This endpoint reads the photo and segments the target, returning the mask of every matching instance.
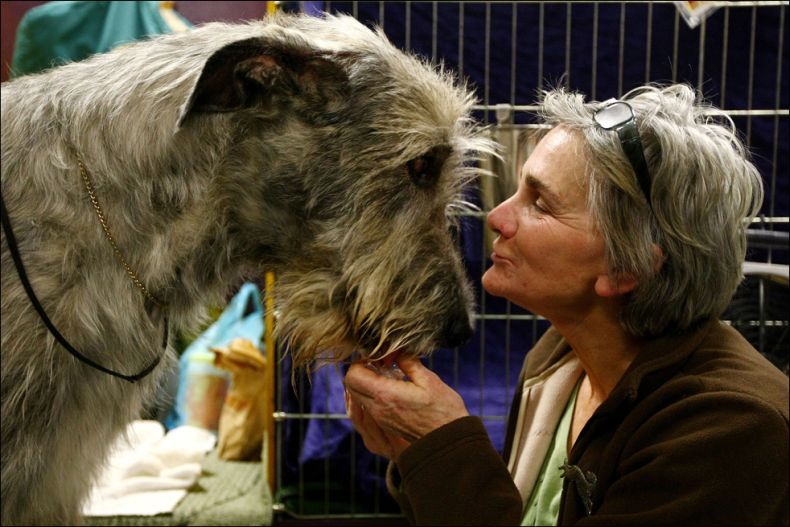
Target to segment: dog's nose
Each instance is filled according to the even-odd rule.
[[[470,323],[470,319],[465,310],[462,314],[452,317],[447,323],[444,330],[440,344],[441,347],[457,347],[467,342],[472,337],[474,330]]]

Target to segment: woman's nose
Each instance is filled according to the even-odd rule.
[[[510,199],[504,201],[489,212],[487,219],[487,223],[490,229],[505,238],[510,238],[515,235],[517,226],[513,212],[512,196]]]

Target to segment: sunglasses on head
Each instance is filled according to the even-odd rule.
[[[608,103],[594,113],[593,118],[597,125],[603,129],[617,132],[622,147],[633,169],[640,187],[647,201],[648,205],[652,208],[650,195],[651,183],[643,148],[632,107],[627,102],[616,100]]]

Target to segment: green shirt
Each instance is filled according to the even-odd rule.
[[[555,431],[553,438],[537,480],[526,506],[521,525],[556,525],[558,516],[563,484],[561,476],[560,468],[567,459],[567,444],[571,423],[580,382],[579,381],[571,394]]]

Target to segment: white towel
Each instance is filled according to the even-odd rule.
[[[140,420],[130,423],[125,437],[121,436],[114,445],[104,469],[83,509],[85,516],[121,516],[125,515],[144,516],[171,512],[200,476],[202,458],[214,447],[216,440],[214,434],[204,429],[190,426],[177,427],[166,434],[163,425],[157,421]]]

